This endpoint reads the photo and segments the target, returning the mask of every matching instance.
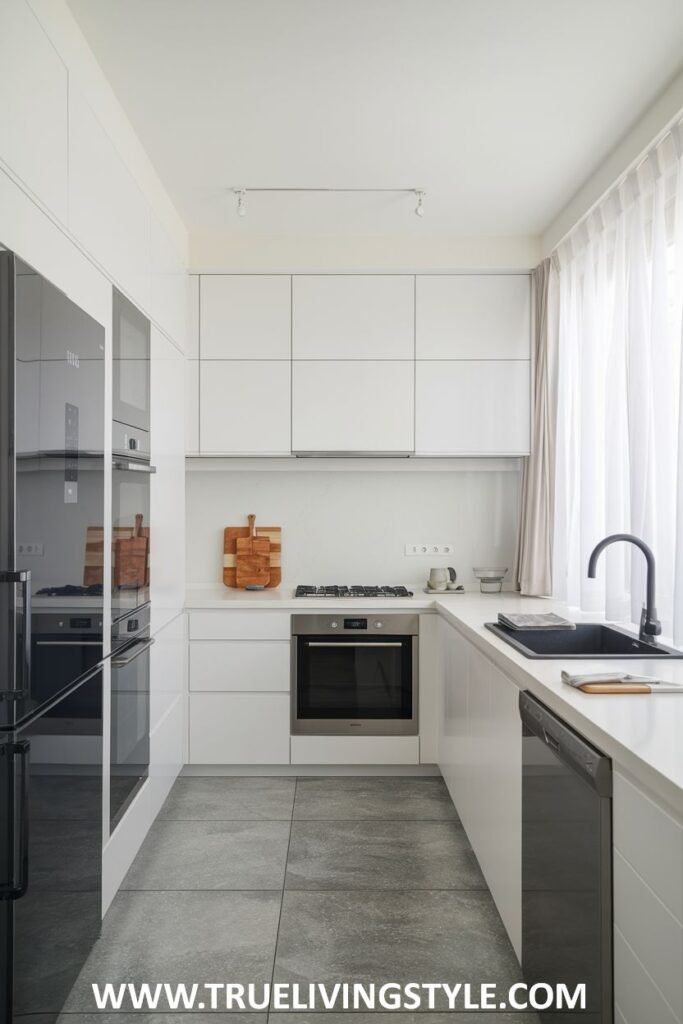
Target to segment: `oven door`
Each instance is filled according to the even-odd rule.
[[[302,735],[413,735],[418,733],[417,681],[418,669],[418,641],[416,636],[392,635],[363,637],[359,636],[300,635],[294,638],[292,733]]]
[[[149,431],[150,421],[150,343],[151,330],[149,320],[115,288],[113,294],[113,419],[142,431]]]
[[[154,642],[145,631],[130,643],[120,649],[112,656],[111,685],[110,800],[110,830],[112,833],[149,774],[150,741],[150,649]]]

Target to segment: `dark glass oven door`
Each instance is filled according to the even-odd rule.
[[[113,419],[138,430],[149,431],[150,415],[150,323],[142,313],[114,288],[113,304]]]
[[[112,833],[148,775],[150,751],[150,649],[154,642],[145,631],[129,644],[118,650],[112,657],[111,685],[110,802],[110,828]]]
[[[414,636],[386,635],[381,637],[339,636],[320,635],[316,636],[297,636],[296,641],[295,703],[292,726],[294,734],[336,734],[395,735],[416,734],[418,729],[416,691],[417,669],[417,640]]]

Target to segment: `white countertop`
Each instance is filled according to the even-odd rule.
[[[367,599],[363,600],[295,599],[291,587],[250,593],[218,586],[188,589],[186,609],[270,609],[325,612],[346,609],[435,611],[456,627],[522,689],[528,689],[592,743],[611,756],[618,767],[635,778],[683,818],[683,694],[627,695],[617,696],[587,695],[561,683],[561,671],[593,673],[615,668],[683,684],[683,660],[636,659],[584,660],[529,660],[485,628],[484,622],[496,620],[498,611],[556,611],[570,618],[597,620],[596,616],[573,616],[562,603],[536,598],[525,598],[511,592],[488,595],[477,593],[428,595],[415,586],[413,599]]]

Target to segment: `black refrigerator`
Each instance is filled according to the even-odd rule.
[[[0,248],[0,1024],[9,1024],[40,1013],[47,1024],[58,1016],[99,932],[101,920],[102,796],[102,719],[105,333],[103,327],[10,251]]]

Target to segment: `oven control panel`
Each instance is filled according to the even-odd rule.
[[[382,633],[390,635],[418,635],[418,623],[419,619],[418,615],[389,613],[383,617],[362,615],[343,615],[339,616],[321,615],[292,615],[292,635],[353,634],[371,634]]]

